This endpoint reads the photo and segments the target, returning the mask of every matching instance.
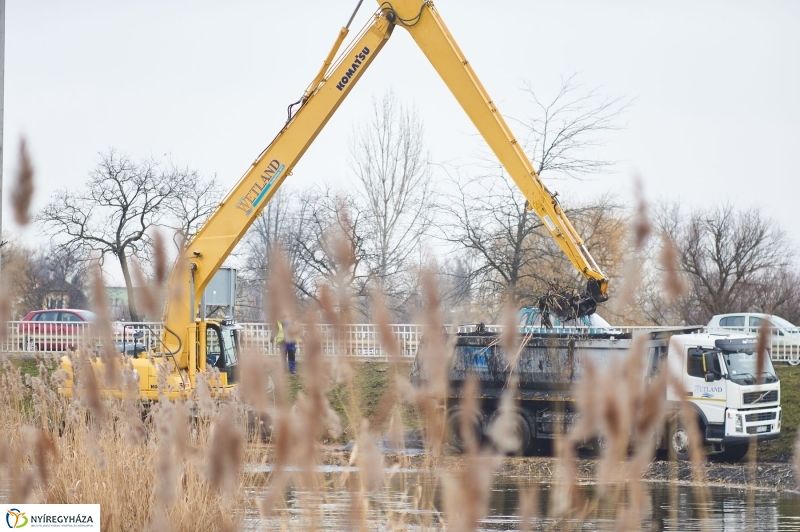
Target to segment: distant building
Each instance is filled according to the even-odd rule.
[[[128,296],[126,287],[110,287],[106,287],[106,298],[110,314],[109,318],[113,321],[130,321],[130,312],[128,306]]]
[[[34,293],[38,293],[40,300],[39,309],[43,310],[52,309],[75,308],[84,309],[88,307],[88,302],[84,293],[77,287],[68,282],[56,279],[40,283],[33,289]]]
[[[42,302],[42,309],[55,309],[72,308],[71,303],[70,292],[63,290],[52,290],[45,293]]]
[[[106,300],[110,316],[108,317],[113,321],[131,321],[128,294],[126,287],[122,287],[106,286]],[[144,316],[144,310],[140,302],[142,299],[138,294],[142,293],[143,288],[139,287],[133,287],[133,289],[137,310],[142,321],[159,321],[162,316]],[[161,304],[157,307],[160,313]]]

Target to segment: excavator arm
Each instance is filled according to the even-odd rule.
[[[379,1],[380,8],[348,48],[333,60],[348,32],[347,26],[342,29],[322,68],[298,102],[299,108],[292,114],[276,137],[260,155],[188,245],[171,272],[169,294],[164,314],[164,343],[174,356],[177,367],[184,370],[189,364],[189,351],[194,344],[187,332],[193,327],[199,301],[207,285],[266,204],[270,201],[291,171],[387,41],[396,25],[408,31],[460,104],[526,198],[530,209],[536,212],[572,263],[589,282],[587,294],[571,302],[571,314],[591,314],[597,303],[607,299],[607,280],[587,251],[583,242],[564,214],[556,198],[544,185],[430,1],[398,0],[383,2]]]
[[[391,35],[394,25],[380,10],[331,66],[332,59],[348,33],[347,27],[341,29],[334,46],[324,63],[320,72],[298,102],[299,108],[291,115],[276,137],[252,164],[245,174],[187,246],[171,272],[168,297],[163,316],[165,330],[164,343],[174,355],[176,365],[181,369],[188,367],[189,347],[195,343],[187,338],[188,327],[195,322],[197,306],[207,285],[262,210],[275,194],[302,156],[372,62]]]
[[[607,300],[608,280],[589,253],[579,235],[565,215],[556,197],[547,189],[463,54],[431,1],[407,0],[395,0],[381,3],[381,8],[391,15],[397,25],[405,27],[471,120],[527,200],[527,208],[534,211],[543,221],[549,232],[575,267],[588,280],[586,293],[566,299],[562,297],[547,309],[565,318],[577,317],[593,313],[597,304]]]

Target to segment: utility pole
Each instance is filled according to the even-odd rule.
[[[2,187],[3,181],[4,137],[3,133],[4,127],[4,81],[5,59],[5,26],[6,4],[6,0],[0,0],[0,249],[2,246],[2,212],[3,200]],[[2,280],[2,264],[1,249],[0,250],[0,280]]]

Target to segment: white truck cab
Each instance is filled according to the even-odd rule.
[[[730,459],[738,459],[746,455],[750,442],[778,439],[781,427],[780,382],[768,355],[759,374],[757,367],[756,337],[737,334],[705,334],[675,335],[670,339],[668,351],[668,368],[673,375],[680,375],[686,397],[696,411],[705,440]],[[689,452],[688,431],[679,427],[671,438],[671,444],[679,458],[687,459]],[[681,401],[675,389],[668,388],[667,401]]]

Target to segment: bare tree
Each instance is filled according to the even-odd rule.
[[[657,209],[656,225],[671,237],[677,250],[680,270],[689,282],[690,289],[688,294],[675,303],[675,308],[667,308],[662,299],[650,298],[650,311],[656,319],[663,316],[676,316],[690,324],[704,324],[715,314],[746,311],[771,311],[782,308],[788,313],[796,315],[799,299],[791,288],[797,287],[797,277],[790,270],[794,255],[783,230],[772,220],[765,218],[757,209],[737,210],[730,204],[712,208],[703,208],[686,213],[676,204],[666,204]]]
[[[485,320],[486,316],[485,312],[476,315],[473,302],[478,294],[474,294],[469,257],[447,256],[436,259],[432,257],[423,257],[416,265],[412,266],[412,271],[408,278],[407,296],[395,312],[395,318],[402,323],[411,323],[423,316],[428,304],[425,298],[424,281],[426,275],[433,275],[436,281],[441,310],[446,313],[445,318],[448,323],[461,323]]]
[[[423,123],[415,109],[402,104],[392,92],[387,92],[380,100],[374,99],[371,118],[356,130],[351,147],[352,165],[360,186],[361,208],[365,216],[366,230],[363,234],[363,244],[373,276],[390,299],[403,300],[402,280],[419,249],[421,240],[431,224],[428,216],[432,203],[431,173],[425,146]]]
[[[447,170],[456,192],[447,195],[437,224],[440,238],[452,244],[454,250],[466,250],[475,260],[474,281],[491,287],[490,291],[498,295],[511,288],[520,300],[531,304],[546,282],[556,280],[574,285],[577,278],[574,270],[552,240],[535,213],[528,210],[526,200],[493,159],[487,167],[485,163],[480,174]],[[615,163],[592,151],[601,144],[602,135],[620,129],[619,120],[630,102],[623,98],[606,98],[594,90],[585,90],[572,76],[562,81],[561,89],[551,101],[543,102],[529,82],[525,88],[532,101],[533,117],[518,121],[525,129],[524,144],[537,172],[546,179],[561,176],[575,178],[610,170]],[[565,210],[569,218],[584,214],[620,229],[621,212],[610,198],[606,196],[596,204]],[[583,237],[593,254],[600,251],[601,232]],[[596,259],[601,268],[606,268],[620,258],[618,252]],[[592,224],[585,224],[584,230],[592,229]]]
[[[318,187],[303,193],[305,207],[298,219],[297,229],[293,236],[292,253],[295,258],[295,286],[301,297],[319,301],[320,287],[324,284],[336,290],[348,290],[356,300],[354,309],[361,312],[363,317],[368,317],[366,299],[374,273],[367,260],[366,237],[370,227],[363,212],[357,204],[356,198],[341,191],[337,192],[328,187]],[[347,260],[342,260],[343,249]]]
[[[222,198],[222,189],[216,177],[204,178],[198,172],[187,167],[180,170],[171,170],[182,177],[175,182],[177,187],[182,189],[176,190],[171,202],[170,209],[178,225],[174,242],[180,252],[180,245],[184,245],[193,238],[200,228],[209,218],[218,207]],[[178,234],[182,235],[180,243],[177,238]]]
[[[582,179],[588,175],[605,173],[613,169],[615,162],[595,152],[595,148],[603,147],[603,140],[609,132],[622,129],[621,116],[632,103],[629,98],[604,96],[598,89],[588,89],[578,82],[577,75],[562,78],[560,89],[550,101],[542,101],[532,82],[526,80],[524,91],[528,94],[533,112],[532,116],[517,121],[525,127],[524,146],[539,174],[546,172],[551,179],[560,175],[575,179]]]
[[[363,311],[363,318],[368,316],[364,306],[373,274],[367,263],[364,236],[368,230],[362,210],[358,207],[356,198],[341,191],[335,191],[327,186],[316,186],[294,193],[282,190],[273,198],[245,236],[243,273],[251,294],[264,292],[271,269],[270,261],[276,249],[280,250],[293,273],[293,283],[299,303],[320,300],[320,286],[326,285],[335,289],[347,289],[359,302],[354,308]],[[340,250],[336,246],[347,246],[347,264],[340,263]]]
[[[127,156],[111,149],[101,155],[99,163],[90,173],[89,181],[83,190],[77,192],[62,190],[55,193],[50,203],[38,213],[36,219],[44,231],[52,235],[53,243],[64,250],[82,256],[94,255],[102,261],[110,255],[118,262],[126,285],[130,315],[133,321],[138,321],[130,264],[131,256],[143,257],[150,247],[149,228],[164,224],[172,218],[182,216],[180,201],[189,189],[197,186],[196,173],[171,166],[163,170],[155,160],[146,160],[136,163]]]
[[[525,268],[530,262],[536,263],[537,231],[543,223],[525,209],[526,201],[510,180],[496,177],[480,177],[476,179],[466,179],[457,174],[451,180],[455,192],[444,196],[445,201],[438,209],[443,215],[437,225],[441,239],[454,245],[455,250],[466,250],[475,260],[474,269],[471,274],[472,282],[490,286],[492,291],[499,294],[509,289],[516,290],[523,276],[536,274],[536,268]]]
[[[793,324],[800,323],[800,275],[798,275],[794,266],[789,266],[772,273],[766,280],[764,288],[758,291],[758,297],[753,309],[760,312],[781,316]]]
[[[583,202],[566,202],[562,205],[571,222],[584,241],[587,249],[605,275],[616,285],[622,273],[622,265],[630,253],[628,242],[629,215],[626,209],[613,194],[607,193]],[[539,258],[535,261],[528,262],[525,267],[534,269],[539,273],[526,275],[524,279],[534,281],[528,286],[523,286],[521,292],[525,294],[541,294],[545,287],[551,283],[581,293],[586,287],[586,280],[575,268],[549,233],[542,227],[537,231],[539,247],[535,251]],[[607,315],[610,310],[606,307],[604,311]]]
[[[295,237],[302,226],[305,210],[308,206],[307,202],[283,188],[269,202],[243,238],[243,264],[241,270],[241,280],[239,284],[248,294],[247,302],[237,306],[240,314],[250,313],[247,319],[264,319],[264,305],[260,298],[266,287],[266,283],[270,270],[270,260],[277,249],[281,250],[294,271],[301,267],[293,253]]]
[[[531,305],[551,284],[583,291],[585,280],[574,268],[538,217],[526,209],[525,199],[509,179],[478,179],[470,182],[460,179],[442,207],[443,215],[438,225],[441,239],[452,244],[455,250],[465,251],[472,265],[470,284],[476,293],[497,295],[493,304],[500,304],[500,295],[511,289],[520,303]],[[566,214],[583,238],[589,251],[608,277],[615,277],[626,252],[623,243],[627,216],[623,208],[608,194],[581,205],[562,205]],[[490,315],[495,311],[487,309]]]
[[[88,308],[88,302],[85,294],[86,284],[84,263],[85,259],[71,254],[67,249],[48,246],[36,250],[30,249],[17,241],[3,246],[4,275],[7,279],[12,318],[19,319],[31,310],[51,308]]]

